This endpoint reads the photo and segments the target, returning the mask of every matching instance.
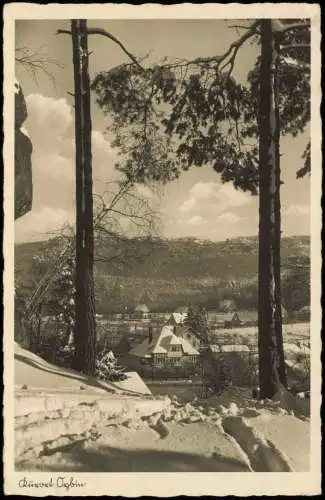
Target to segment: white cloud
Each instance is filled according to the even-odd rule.
[[[193,198],[197,200],[203,200],[208,199],[214,195],[219,188],[219,185],[215,183],[211,182],[205,182],[199,181],[191,188],[190,193]]]
[[[234,208],[246,205],[251,202],[251,195],[237,190],[234,187],[232,183],[221,184],[212,182],[205,182],[199,181],[189,190],[189,196],[180,206],[180,211],[184,213],[192,212],[195,210],[196,213],[208,210],[214,212],[221,213],[232,207]]]
[[[75,177],[75,167],[73,162],[71,158],[67,158],[61,155],[54,152],[43,152],[45,153],[33,155],[33,174],[37,175],[39,171],[39,173],[46,176],[46,177],[50,183],[52,179],[56,179],[62,182],[73,181]]]
[[[93,129],[92,134],[92,141],[93,147],[97,148],[101,150],[106,150],[106,151],[111,153],[112,149],[110,143],[102,132]]]
[[[27,126],[33,145],[33,172],[36,176],[39,170],[51,177],[69,179],[73,181],[75,177],[75,152],[74,129],[74,114],[73,109],[65,99],[56,99],[37,94],[32,94],[26,97],[28,112]],[[93,176],[95,182],[106,182],[116,178],[118,174],[114,168],[115,154],[109,142],[102,132],[93,129],[92,138]]]
[[[42,94],[31,94],[26,97],[26,101],[28,112],[28,116],[27,121],[28,125],[28,129],[33,136],[41,139],[40,143],[51,144],[55,143],[57,139],[63,137],[64,135],[73,124],[73,110],[65,98],[57,99],[43,96]]]
[[[196,199],[192,197],[190,197],[190,198],[186,200],[182,203],[180,207],[180,211],[185,213],[189,212],[195,207],[196,203]]]
[[[222,206],[223,203],[224,207],[238,207],[249,204],[253,197],[249,194],[235,189],[232,183],[225,183],[219,186],[217,196]]]
[[[292,204],[294,205],[290,205],[284,212],[286,215],[297,216],[309,216],[310,212],[310,206],[308,205],[302,205]]]
[[[67,211],[63,209],[56,209],[46,206],[38,210],[34,210],[24,216],[15,222],[15,233],[16,237],[15,239],[17,243],[24,241],[47,239],[50,234],[55,233],[61,230],[65,225],[74,225],[74,213],[71,211]]]
[[[232,183],[227,183],[207,182],[199,181],[194,184],[188,192],[188,196],[181,204],[179,208],[180,212],[185,215],[178,221],[178,226],[183,224],[184,228],[189,227],[195,228],[201,232],[201,227],[204,226],[205,233],[209,226],[213,227],[216,223],[222,225],[224,231],[229,231],[228,225],[234,227],[242,220],[244,219],[238,211],[243,207],[251,203],[253,198],[250,194],[239,191],[235,189]]]
[[[191,218],[186,221],[185,221],[188,225],[193,226],[200,226],[207,223],[207,221],[201,216],[192,216]]]
[[[116,160],[116,153],[112,147],[109,141],[102,132],[93,129],[92,134],[92,144],[93,166],[93,177],[100,183],[116,180],[120,175],[113,166]]]
[[[217,217],[217,221],[219,222],[233,224],[237,224],[242,218],[231,212],[225,212]]]
[[[59,227],[67,212],[74,210],[75,188],[75,162],[74,111],[66,99],[56,99],[35,93],[26,97],[28,116],[25,124],[33,145],[32,163],[33,185],[33,212],[20,220],[17,226],[17,238],[22,238],[28,239],[28,235],[45,231],[54,231]],[[108,182],[117,180],[119,173],[114,169],[115,153],[105,135],[97,130],[92,130],[92,157],[94,193],[101,194],[106,190]]]

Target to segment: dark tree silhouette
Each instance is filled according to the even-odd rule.
[[[92,182],[91,124],[90,103],[90,85],[88,63],[88,48],[87,25],[85,20],[71,20],[75,93],[75,134],[76,156],[76,268],[75,273],[76,295],[75,303],[76,307],[75,324],[75,353],[74,368],[89,375],[95,375],[96,341],[95,307],[94,290],[93,263],[94,259],[93,203]]]

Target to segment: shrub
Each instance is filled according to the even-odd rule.
[[[106,348],[97,354],[96,363],[96,375],[98,379],[106,381],[119,381],[124,380],[128,377],[124,372],[124,368],[119,365],[112,351],[108,351]]]

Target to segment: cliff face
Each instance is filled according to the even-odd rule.
[[[32,206],[33,193],[32,174],[32,143],[23,127],[23,125],[28,116],[26,102],[21,87],[17,81],[15,84],[15,219],[16,219],[24,215],[31,210]]]

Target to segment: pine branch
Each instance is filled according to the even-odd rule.
[[[250,38],[258,33],[258,27],[261,21],[256,21],[249,27],[245,27],[248,31],[245,33],[234,42],[233,42],[225,53],[221,55],[217,55],[209,57],[203,57],[197,58],[191,61],[185,60],[172,64],[168,64],[161,66],[167,68],[185,68],[194,65],[202,66],[212,63],[216,63],[216,69],[223,70],[230,65],[230,68],[228,72],[228,77],[232,72],[237,54],[242,45]]]
[[[282,23],[280,20],[274,20],[273,23],[274,30],[278,33],[284,33],[288,31],[291,31],[303,28],[309,28],[309,24],[305,22],[299,22],[295,23],[287,24]]]
[[[127,50],[120,40],[118,40],[115,36],[103,29],[99,28],[87,28],[86,33],[87,31],[87,35],[99,35],[104,36],[108,38],[117,44],[122,50],[133,62],[141,71],[144,71],[144,69],[133,54]],[[71,31],[67,30],[62,30],[60,29],[56,31],[57,36],[59,34],[67,34],[71,35]]]
[[[242,45],[250,38],[258,33],[257,29],[261,21],[255,21],[252,25],[247,32],[242,35],[239,39],[232,43],[227,51],[221,56],[220,61],[218,65],[218,69],[223,70],[230,64],[230,68],[228,72],[229,77],[232,72],[237,54]],[[230,59],[224,64],[221,69],[220,66],[230,55]]]

